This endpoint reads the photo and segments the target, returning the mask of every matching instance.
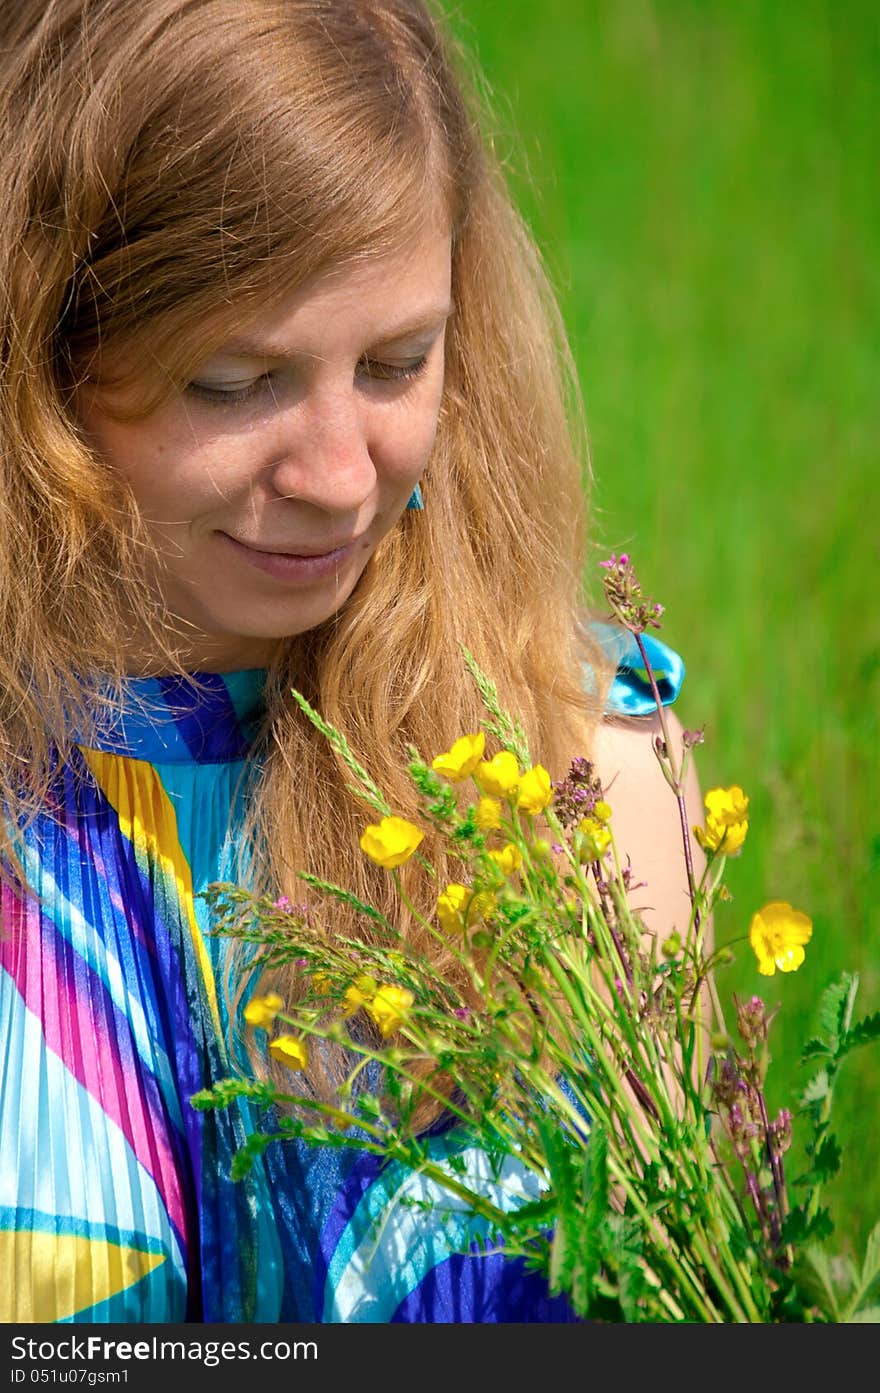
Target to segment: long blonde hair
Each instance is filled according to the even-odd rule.
[[[19,828],[44,805],[55,764],[123,699],[132,614],[168,672],[180,671],[166,616],[144,580],[149,544],[133,501],[112,469],[89,449],[77,426],[71,395],[78,382],[113,361],[115,344],[133,346],[139,362],[161,364],[168,393],[253,309],[324,269],[399,247],[440,203],[453,228],[453,318],[447,339],[446,382],[435,444],[423,482],[425,510],[406,513],[377,549],[349,601],[325,624],[280,644],[268,673],[257,782],[242,843],[255,887],[304,899],[297,871],[305,868],[390,910],[390,878],[364,858],[357,841],[369,814],[347,788],[348,771],[289,696],[294,685],[341,731],[400,816],[417,813],[402,754],[410,741],[429,757],[481,723],[483,706],[460,657],[463,642],[496,684],[502,703],[522,720],[534,757],[560,778],[574,754],[587,753],[611,673],[584,620],[589,451],[576,377],[560,313],[537,249],[513,204],[487,132],[485,92],[439,16],[419,0],[34,0],[0,12],[0,451],[0,798]],[[408,892],[425,913],[430,892],[404,869]],[[7,830],[3,873],[21,871]],[[424,847],[443,875],[444,855],[428,834]],[[596,677],[585,690],[584,662]]]

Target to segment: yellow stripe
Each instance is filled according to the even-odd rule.
[[[223,1040],[214,974],[209,954],[195,915],[191,869],[180,847],[175,810],[162,785],[155,768],[147,762],[139,761],[134,776],[131,762],[118,755],[80,747],[81,751],[106,797],[117,813],[120,829],[133,845],[139,855],[145,851],[161,868],[164,875],[174,877],[180,902],[185,912],[209,1004],[216,1034],[221,1047]],[[136,809],[129,793],[132,785],[136,785],[140,807]],[[148,810],[151,815],[149,827],[144,820]]]
[[[166,1260],[166,1256],[72,1234],[54,1234],[28,1230],[0,1232],[0,1270],[7,1274],[0,1286],[0,1322],[50,1323],[65,1319],[99,1304],[133,1285]]]

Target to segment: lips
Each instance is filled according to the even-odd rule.
[[[273,546],[255,543],[232,537],[230,539],[253,551],[269,555],[311,558],[329,555],[354,544],[359,538],[351,538],[317,547],[303,546],[298,544],[289,546]]]
[[[331,582],[338,585],[340,574],[346,569],[355,549],[358,538],[327,551],[321,551],[311,548],[296,552],[274,550],[264,546],[256,547],[249,543],[241,542],[227,533],[217,532],[217,536],[243,563],[284,586],[309,586]],[[299,542],[285,544],[303,546]]]

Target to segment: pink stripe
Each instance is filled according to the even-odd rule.
[[[4,884],[0,888],[0,921],[4,928],[0,941],[0,965],[8,971],[29,1010],[40,1020],[47,1045],[124,1134],[136,1156],[156,1183],[169,1217],[185,1249],[186,1215],[179,1178],[166,1129],[156,1127],[145,1102],[139,1068],[125,1069],[120,1053],[112,1003],[108,1003],[105,987],[63,939],[48,916],[41,913],[38,903],[29,897],[24,901]],[[70,954],[84,979],[78,1000],[75,980],[67,980],[63,952]],[[137,1056],[130,1038],[126,1042],[135,1061]],[[47,942],[41,952],[41,937],[48,928]]]

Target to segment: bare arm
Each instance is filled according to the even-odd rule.
[[[648,718],[608,717],[600,726],[593,745],[594,767],[602,780],[612,812],[611,826],[622,867],[630,856],[635,887],[628,896],[632,907],[639,910],[646,927],[664,937],[676,928],[684,939],[690,916],[687,873],[679,813],[675,796],[664,776],[653,748],[654,737],[662,732],[657,714]],[[688,828],[703,821],[702,795],[691,752],[688,765],[685,793]],[[682,726],[675,714],[667,708],[664,719],[680,760]],[[706,862],[701,849],[691,835],[691,851],[695,880],[698,885]],[[704,944],[709,948],[711,925],[705,924]]]
[[[633,886],[628,896],[631,907],[639,912],[646,929],[664,939],[676,929],[684,942],[692,913],[680,813],[676,797],[666,779],[653,748],[654,738],[662,732],[658,715],[638,718],[611,717],[604,720],[593,746],[594,766],[603,783],[612,812],[611,825],[622,869],[630,856]],[[685,799],[688,829],[703,821],[702,795],[691,752],[685,778]],[[664,713],[668,734],[680,766],[682,725],[668,708]],[[695,838],[690,834],[692,863],[695,885],[699,885],[705,866],[705,856]],[[702,922],[703,954],[712,952],[712,917]],[[705,1024],[711,1017],[708,989],[700,994],[701,1016]],[[699,1088],[702,1069],[700,1050],[695,1056],[693,1082]],[[671,1096],[678,1090],[673,1071],[667,1073]]]

